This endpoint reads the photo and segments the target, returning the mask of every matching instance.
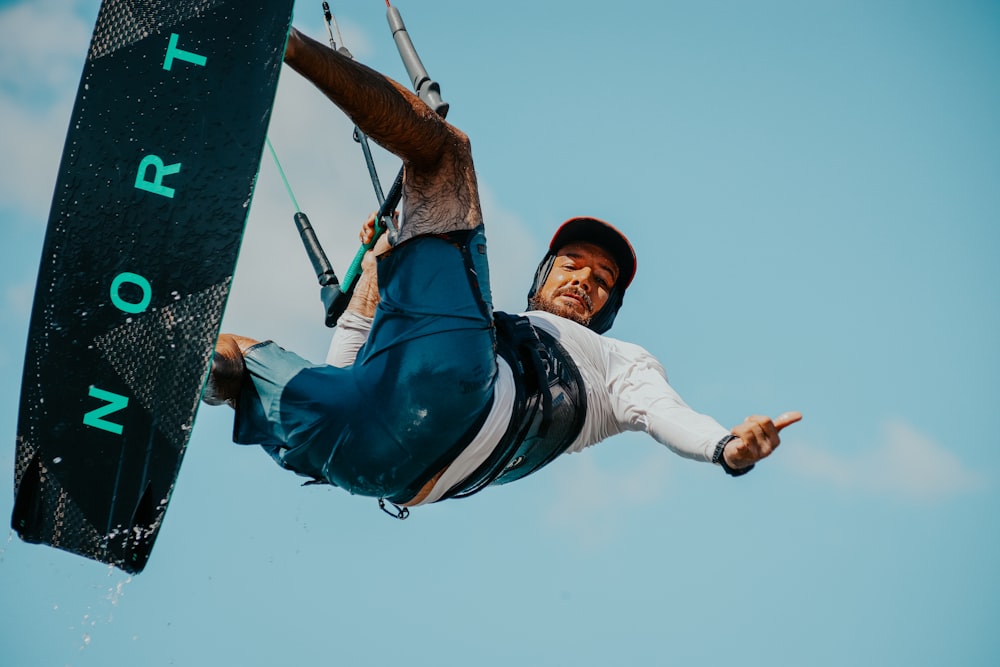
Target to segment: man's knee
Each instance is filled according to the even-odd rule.
[[[487,249],[484,231],[481,225],[475,229],[439,234],[418,236],[396,247],[379,260],[378,270],[381,296],[390,308],[420,316],[431,315],[480,320],[486,327],[490,326],[492,315],[492,299],[490,287]],[[469,291],[462,289],[461,285],[469,285]]]

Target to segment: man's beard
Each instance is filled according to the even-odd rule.
[[[587,293],[581,289],[572,287],[557,290],[550,298],[536,292],[529,300],[529,308],[550,313],[576,322],[588,327],[593,317],[592,308],[592,301]],[[574,308],[557,303],[555,300],[559,295],[572,294],[581,298],[586,306],[588,312],[582,313]]]

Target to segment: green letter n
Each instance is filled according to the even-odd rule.
[[[108,431],[120,436],[124,430],[122,425],[107,421],[104,417],[127,407],[129,401],[128,397],[123,396],[91,386],[89,390],[89,396],[107,401],[107,404],[86,413],[83,418],[83,423],[88,426]]]

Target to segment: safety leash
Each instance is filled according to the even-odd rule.
[[[312,264],[321,288],[321,298],[332,301],[333,295],[340,292],[339,282],[331,263],[326,255],[306,214],[301,210],[269,136],[266,139],[266,144],[289,196],[296,211],[293,219],[308,256]]]

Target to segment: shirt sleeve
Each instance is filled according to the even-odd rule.
[[[372,324],[372,319],[347,310],[340,317],[334,330],[326,360],[327,364],[338,367],[345,367],[353,364],[360,349],[368,339]]]
[[[683,457],[710,462],[716,445],[729,431],[714,419],[691,409],[669,383],[664,368],[650,353],[638,346],[623,344],[611,349],[608,368],[613,410],[623,429],[644,432]]]

